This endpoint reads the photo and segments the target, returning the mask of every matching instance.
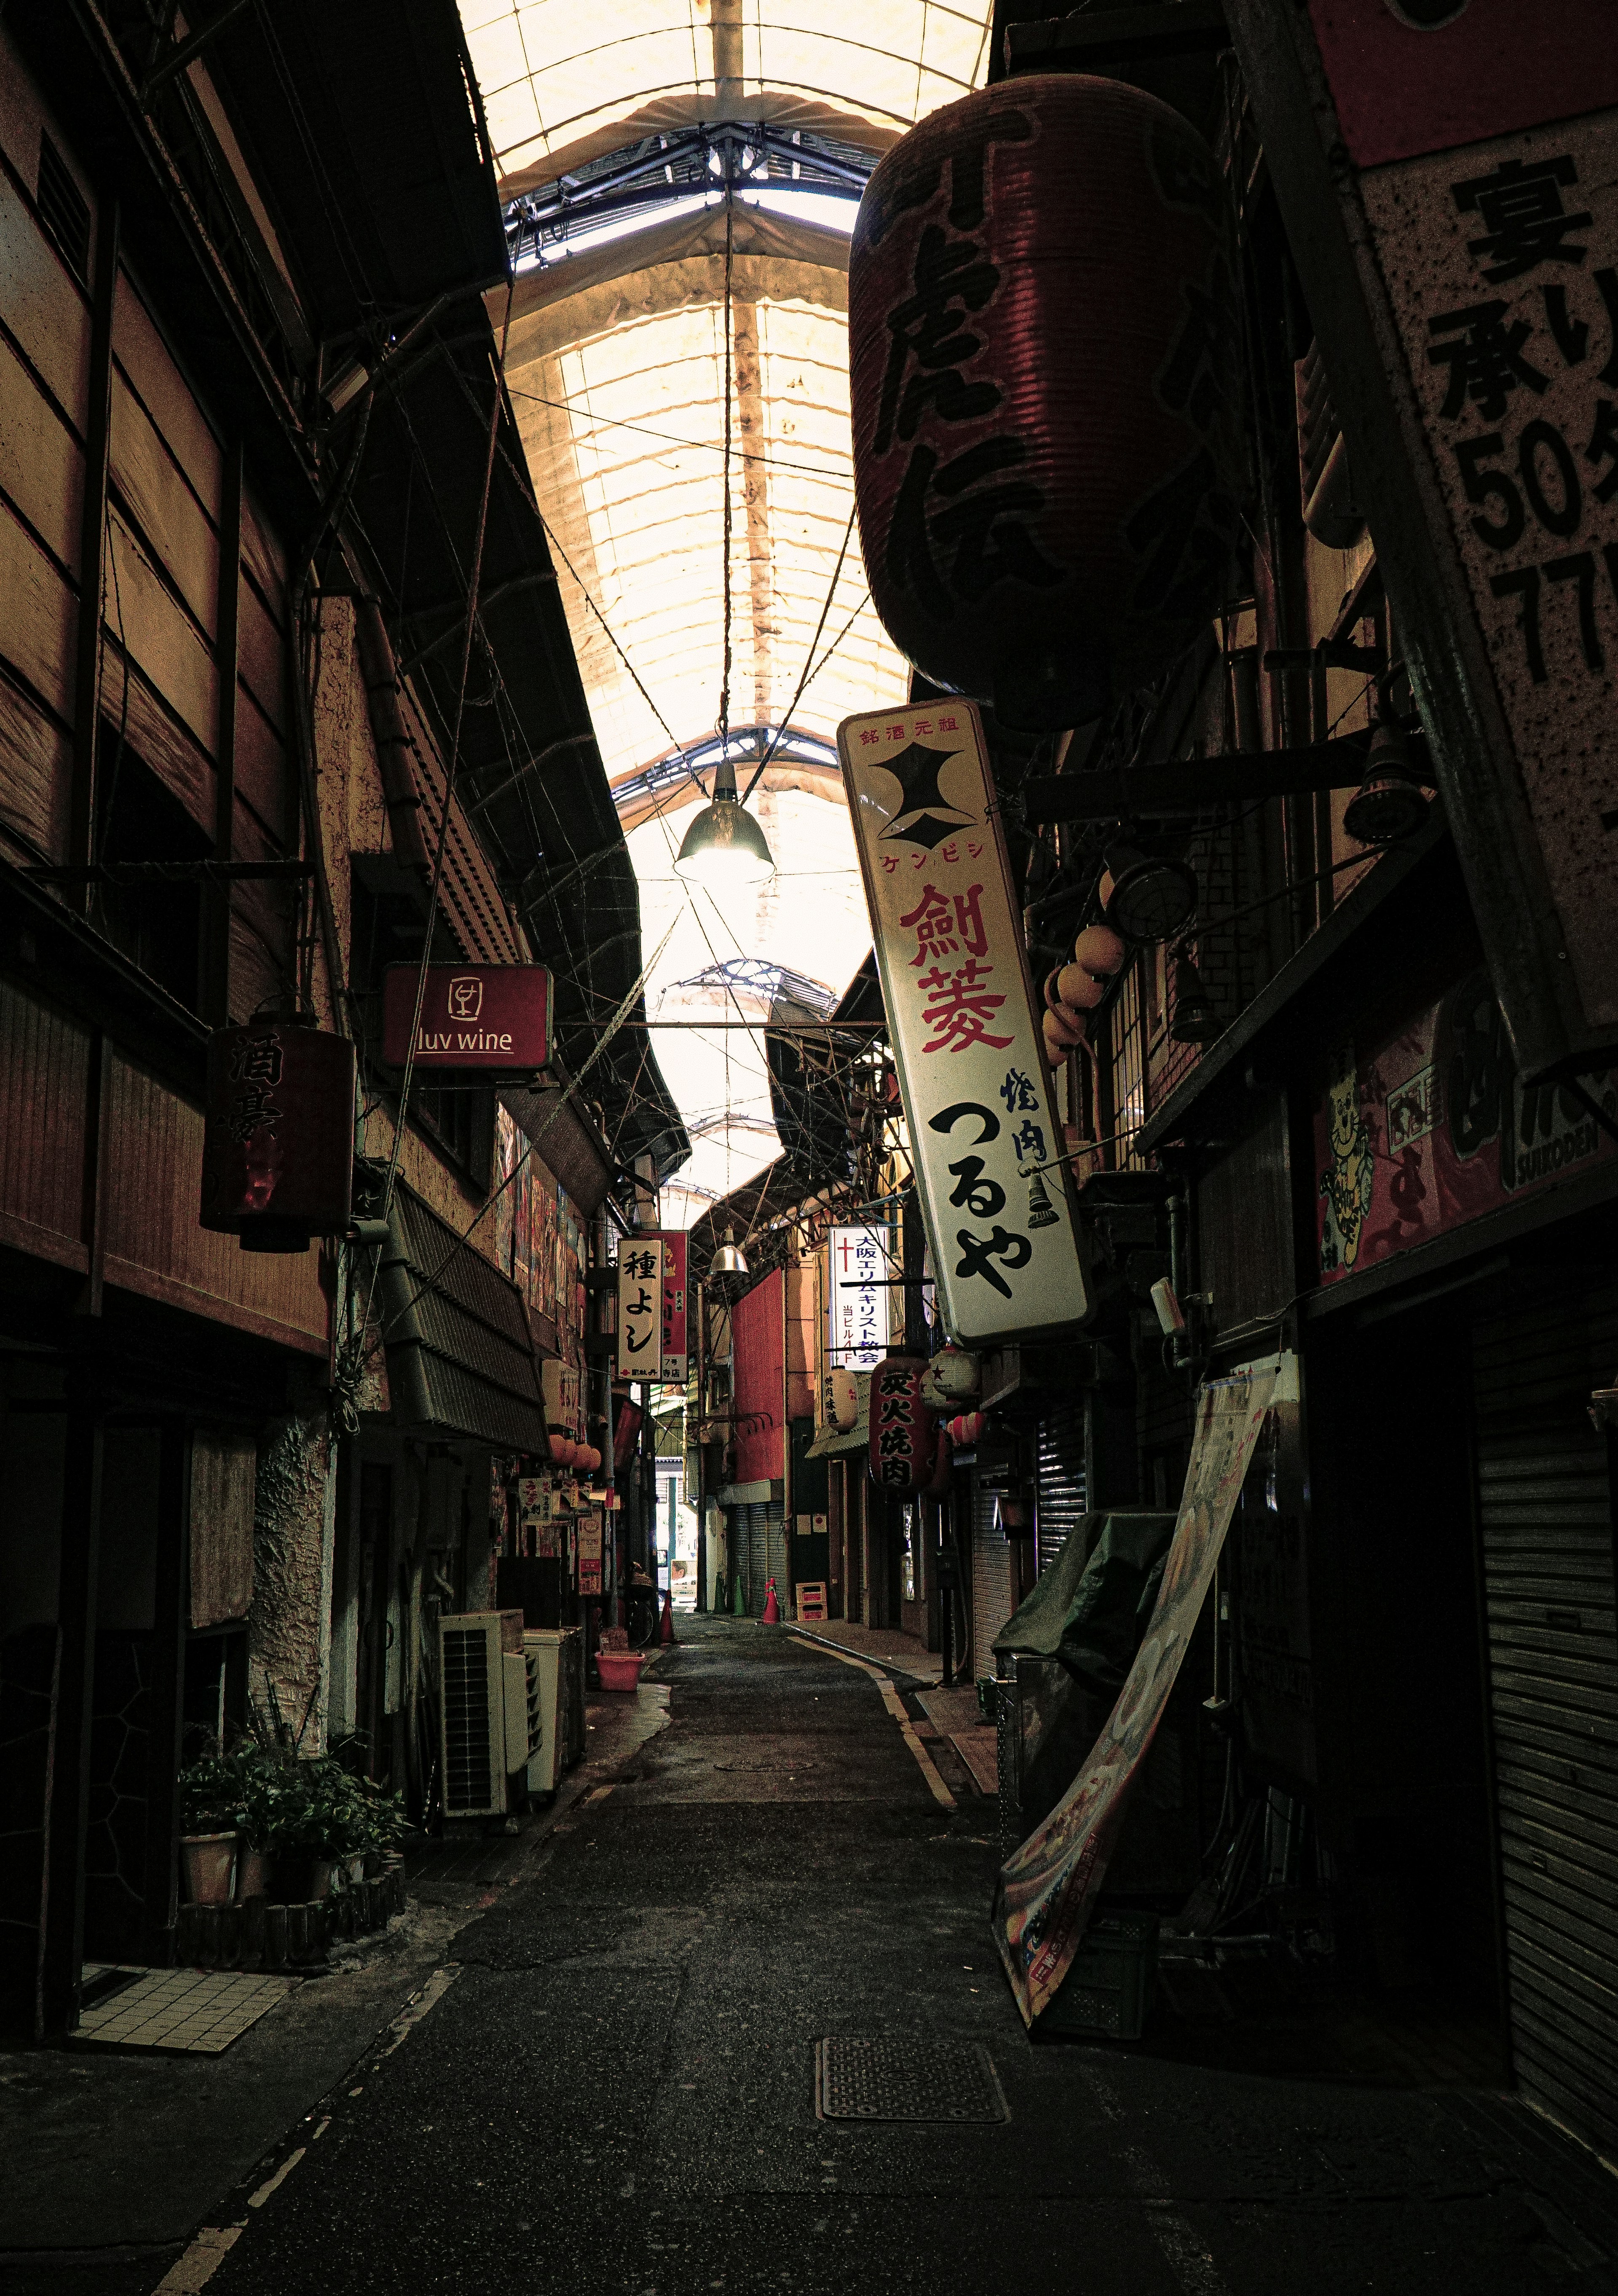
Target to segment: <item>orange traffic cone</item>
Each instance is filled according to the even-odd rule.
[[[675,1638],[672,1611],[672,1600],[671,1590],[665,1588],[659,1626],[658,1639],[660,1644],[674,1644]]]
[[[768,1580],[766,1601],[760,1623],[778,1624],[781,1621],[775,1581],[772,1578]]]

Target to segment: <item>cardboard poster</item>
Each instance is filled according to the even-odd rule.
[[[838,741],[938,1300],[952,1339],[970,1349],[1074,1326],[1089,1310],[1085,1277],[1026,950],[978,713],[971,702],[945,701],[924,707],[846,719]]]
[[[1618,1152],[1617,1145],[1566,1085],[1526,1086],[1516,1070],[1488,975],[1480,970],[1377,1044],[1336,1047],[1314,1116],[1319,1265],[1322,1284],[1335,1283]],[[1609,1070],[1580,1079],[1584,1093],[1618,1119],[1618,1076]]]
[[[1295,1359],[1289,1357],[1254,1365],[1200,1390],[1193,1447],[1175,1529],[1152,1620],[1107,1725],[1066,1794],[1000,1871],[992,1920],[994,1939],[1026,2023],[1032,2025],[1059,1989],[1084,1934],[1124,1815],[1130,1791],[1149,1749],[1196,1625],[1266,1412],[1281,1391],[1295,1391]]]

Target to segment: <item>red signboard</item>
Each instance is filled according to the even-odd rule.
[[[686,1379],[688,1358],[687,1281],[688,1235],[685,1231],[664,1231],[658,1237],[663,1248],[661,1377],[667,1383],[682,1383]]]
[[[513,1071],[541,1069],[549,1058],[552,987],[550,969],[536,964],[459,965],[428,964],[414,1048],[414,1066],[421,1070]],[[383,1056],[389,1064],[404,1065],[422,969],[414,964],[388,965],[384,979]]]
[[[355,1057],[352,1042],[315,1029],[279,1021],[215,1031],[209,1040],[200,1225],[206,1229],[239,1234],[245,1250],[306,1250],[313,1234],[342,1233],[350,1219]]]
[[[1344,1046],[1336,1052],[1314,1119],[1320,1281],[1329,1285],[1615,1153],[1615,1144],[1566,1085],[1525,1086],[1515,1069],[1488,976],[1480,970],[1371,1047]],[[1610,1071],[1581,1078],[1581,1088],[1612,1116],[1618,1115],[1618,1077]]]

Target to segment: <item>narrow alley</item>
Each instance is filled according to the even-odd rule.
[[[962,1789],[957,1808],[941,1807],[869,1672],[807,1641],[743,1622],[688,1620],[658,1671],[669,1692],[667,1724],[562,1822],[529,1877],[456,1937],[433,2004],[398,2046],[372,2050],[219,2200],[192,2258],[230,2238],[209,2296],[366,2296],[366,2292],[688,2291],[1087,2291],[1087,2296],[1426,2296],[1443,2284],[1483,2296],[1614,2286],[1618,2202],[1606,2177],[1523,2104],[1460,2089],[1233,2072],[1109,2046],[1027,2040],[995,1961],[987,1927],[993,1804]],[[900,2070],[865,2122],[816,2117],[816,2045],[827,2038],[895,2044]],[[993,2077],[974,2087],[960,2054],[985,2050]],[[106,2275],[95,2287],[143,2292],[157,2278]],[[188,2289],[184,2259],[159,2284]]]

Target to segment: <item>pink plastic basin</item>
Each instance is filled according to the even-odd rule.
[[[645,1662],[644,1653],[601,1650],[597,1653],[597,1661],[602,1690],[630,1692],[636,1690],[641,1670]]]

